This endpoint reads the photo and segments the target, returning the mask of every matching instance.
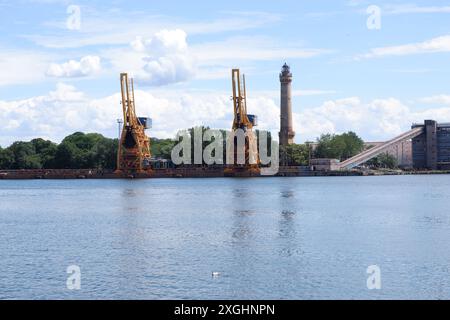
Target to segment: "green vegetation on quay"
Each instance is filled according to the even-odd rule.
[[[38,138],[27,142],[18,141],[4,149],[0,148],[0,169],[9,169],[13,170],[26,169],[115,169],[116,165],[118,140],[108,138],[96,133],[90,133],[86,134],[77,132],[64,138],[60,144]],[[163,157],[170,157],[170,151],[175,142],[169,139],[162,140],[158,139],[152,139],[152,150],[154,154]]]
[[[35,169],[115,169],[118,140],[107,138],[97,133],[86,133],[76,132],[63,139],[59,144],[39,138],[27,142],[19,141],[15,142],[6,148],[0,148],[0,169],[4,170]],[[339,134],[324,134],[315,143],[293,144],[280,150],[280,159],[283,164],[294,166],[307,166],[311,158],[334,158],[342,161],[364,151],[364,141],[353,132]],[[170,159],[172,147],[177,143],[174,139],[163,139],[151,138],[151,146],[152,156],[156,158]],[[397,167],[396,159],[388,154],[383,154],[367,163],[372,167],[393,169]],[[272,138],[268,132],[269,143]],[[193,127],[188,131],[192,133]],[[210,143],[205,142],[204,147]],[[226,149],[224,145],[224,156]],[[227,131],[223,131],[224,136]]]

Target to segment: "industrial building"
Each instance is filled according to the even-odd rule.
[[[409,169],[413,167],[412,152],[412,142],[409,138],[408,140],[404,140],[399,143],[386,148],[384,152],[395,158],[397,162],[397,165],[401,168]],[[364,145],[366,151],[373,147],[382,146],[386,142],[365,142]]]
[[[450,123],[444,123],[440,124],[433,120],[426,120],[424,124],[414,124],[411,128],[423,128],[422,133],[412,140],[413,160],[413,164],[414,168],[419,169],[444,170],[450,170]]]
[[[403,168],[413,168],[419,170],[450,170],[450,123],[444,123],[440,124],[433,120],[425,120],[424,124],[413,124],[410,130],[386,142],[369,142],[365,143],[365,151],[351,158],[339,163],[328,163],[323,160],[327,159],[316,159],[320,162],[315,163],[315,168],[325,170],[333,170],[333,168],[348,170],[363,164],[369,160],[383,153],[387,153],[395,157],[399,166]],[[312,148],[316,147],[313,143]]]

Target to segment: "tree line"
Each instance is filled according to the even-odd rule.
[[[355,133],[351,131],[341,134],[324,134],[317,138],[315,142],[308,142],[304,144],[294,144],[280,148],[280,160],[282,164],[294,166],[305,166],[309,165],[309,160],[315,158],[321,158],[336,159],[343,161],[352,157],[364,151],[365,147],[364,141]],[[370,167],[379,168],[388,168],[392,169],[398,166],[396,158],[388,153],[383,153],[367,162],[366,165]]]
[[[352,131],[341,134],[323,134],[314,142],[308,142],[304,144],[293,144],[281,149],[281,159],[288,165],[308,165],[311,158],[327,158],[336,159],[343,161],[358,154],[364,150],[364,141]]]
[[[64,138],[59,144],[46,140],[40,138],[34,139],[29,142],[18,141],[3,149],[0,146],[0,169],[9,169],[13,170],[26,169],[116,169],[117,159],[118,139],[110,139],[96,133],[86,133],[77,132]],[[152,151],[154,155],[166,158],[170,158],[170,153],[174,143],[171,139],[152,139]]]
[[[58,144],[51,141],[38,138],[28,142],[18,141],[5,148],[0,148],[0,169],[10,169],[14,170],[23,169],[108,169],[112,170],[116,168],[118,139],[111,139],[97,133],[87,133],[77,132],[66,137]],[[301,165],[308,166],[310,158],[334,158],[342,161],[364,151],[364,141],[353,132],[348,132],[341,134],[324,134],[313,143],[295,144],[280,148],[280,160],[282,164],[297,166]],[[173,139],[163,139],[151,138],[151,148],[152,156],[156,158],[170,159],[172,149],[177,142]],[[391,156],[384,154],[370,161],[371,166],[392,168],[396,166],[396,160]],[[222,130],[224,137],[224,157],[226,156],[225,139],[226,131]],[[268,145],[270,154],[271,136],[268,132]],[[192,136],[194,128],[188,129]],[[256,133],[258,137],[261,131],[257,130]],[[203,132],[209,128],[202,127]],[[203,147],[210,143],[205,141]]]

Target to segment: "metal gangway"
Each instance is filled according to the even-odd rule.
[[[416,127],[382,144],[369,149],[357,155],[342,162],[338,165],[340,169],[351,169],[373,158],[386,151],[390,147],[400,143],[406,140],[412,139],[420,135],[424,132],[424,127]]]

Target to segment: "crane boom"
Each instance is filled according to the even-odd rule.
[[[249,120],[247,113],[246,95],[245,78],[244,74],[241,79],[239,69],[232,69],[232,82],[233,94],[234,110],[234,114],[233,131],[239,128],[245,131],[252,128],[254,124]]]

